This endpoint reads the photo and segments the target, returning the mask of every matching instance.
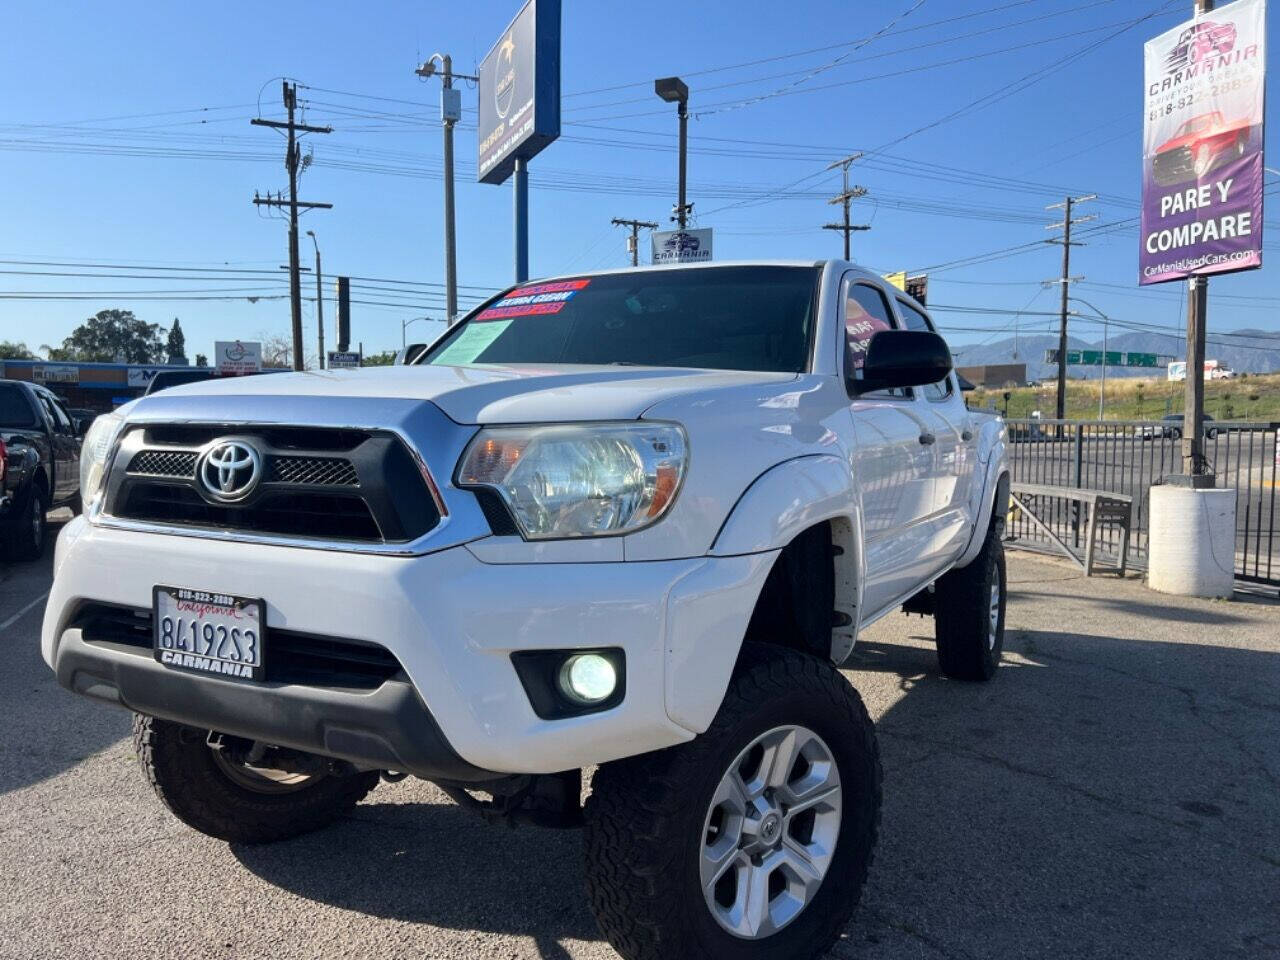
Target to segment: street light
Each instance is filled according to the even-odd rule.
[[[1108,345],[1108,335],[1110,318],[1092,303],[1079,297],[1069,296],[1069,300],[1083,304],[1091,309],[1104,321],[1104,341],[1103,345],[1098,419],[1100,423],[1103,419],[1105,398],[1105,385]]]
[[[434,318],[426,316],[419,316],[402,321],[402,350],[407,346],[406,339],[406,331],[408,326],[415,322],[421,321],[440,322],[438,318]]]
[[[326,360],[324,334],[323,305],[321,263],[321,257],[316,236],[314,230],[309,230],[305,232],[312,240],[315,251],[316,309],[318,332],[318,358],[319,368],[323,370],[326,366]]]
[[[655,80],[655,92],[660,98],[669,103],[678,103],[679,129],[679,193],[675,219],[680,230],[685,230],[689,211],[691,207],[686,202],[687,146],[687,126],[688,114],[687,107],[689,92],[688,85],[678,77],[669,77]]]

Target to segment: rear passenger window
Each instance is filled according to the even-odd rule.
[[[846,372],[852,379],[859,379],[869,343],[875,332],[896,328],[888,302],[879,290],[865,283],[850,284],[846,305]],[[890,390],[872,392],[864,395],[870,397],[889,397],[910,398],[910,389],[895,388]]]
[[[906,329],[913,330],[936,332],[932,323],[926,315],[907,301],[900,298],[897,301]],[[950,375],[942,380],[925,386],[921,388],[922,395],[929,400],[936,401],[945,399],[952,394],[952,384]]]

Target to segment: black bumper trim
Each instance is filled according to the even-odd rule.
[[[502,775],[470,765],[456,754],[411,683],[391,679],[374,690],[358,692],[269,683],[250,683],[174,670],[124,648],[85,643],[78,628],[63,631],[55,656],[57,681],[68,690],[158,718],[347,761],[363,768],[403,771],[430,780],[469,782],[491,781]]]

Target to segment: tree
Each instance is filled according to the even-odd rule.
[[[169,331],[167,341],[168,359],[185,358],[185,337],[180,325],[179,318],[175,317],[172,326]]]
[[[365,354],[360,365],[367,367],[374,366],[381,366],[394,365],[397,354],[396,351],[385,351],[380,353]]]
[[[276,334],[264,334],[259,334],[259,338],[262,345],[262,364],[264,368],[292,368],[292,348],[291,341],[286,337]]]
[[[48,348],[50,359],[86,362],[105,362],[150,363],[163,362],[166,346],[163,327],[140,320],[129,310],[108,309],[100,311],[75,329],[63,342],[62,348]]]
[[[19,360],[36,359],[36,355],[29,350],[25,342],[7,341],[0,341],[0,359],[14,359]]]
[[[198,352],[195,356],[195,365],[198,367],[208,367],[208,359],[206,355]]]

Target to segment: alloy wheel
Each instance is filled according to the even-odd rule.
[[[842,796],[839,772],[831,750],[817,734],[803,726],[787,725],[771,729],[754,739],[726,770],[713,794],[705,821],[700,862],[700,880],[707,905],[719,925],[733,936],[757,940],[772,935],[793,921],[817,895],[832,861],[840,831]]]

